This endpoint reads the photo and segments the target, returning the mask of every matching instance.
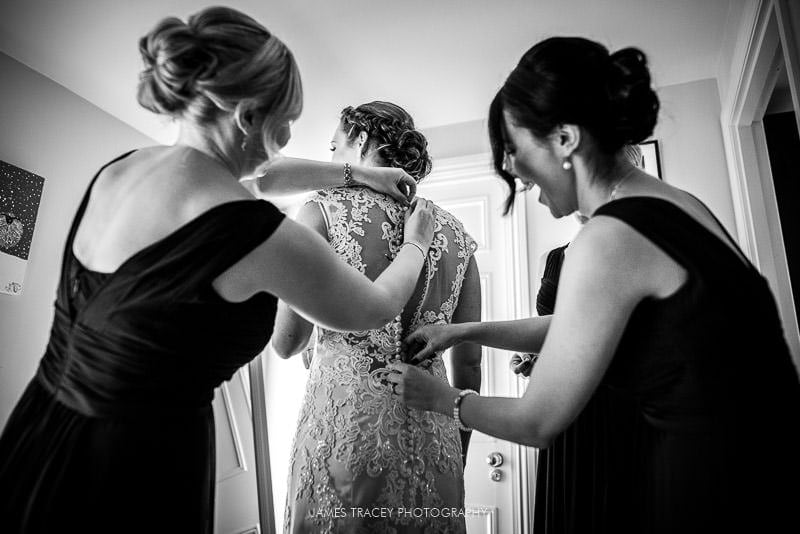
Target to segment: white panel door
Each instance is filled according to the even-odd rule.
[[[248,369],[246,365],[237,371],[231,379],[216,389],[213,404],[216,429],[216,477],[215,534],[259,534],[259,513],[255,466],[254,446]]]
[[[502,214],[507,188],[487,167],[488,156],[443,164],[420,185],[418,194],[433,201],[459,218],[478,245],[475,256],[480,272],[482,295],[482,320],[499,320],[512,319],[527,314],[528,295],[524,230],[524,202],[518,204],[523,213],[503,218]],[[467,526],[468,534],[522,532],[529,530],[527,455],[520,446],[474,431],[470,444],[465,475]],[[518,396],[521,390],[519,381],[509,368],[509,352],[485,348],[483,352],[481,395]],[[493,468],[486,460],[491,457],[502,462]],[[450,376],[449,358],[445,358]]]

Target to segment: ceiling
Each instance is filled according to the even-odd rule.
[[[554,35],[580,35],[599,40],[613,49],[632,45],[641,47],[649,55],[656,85],[661,86],[716,77],[728,27],[736,26],[741,0],[287,0],[231,0],[225,3],[253,16],[281,38],[294,51],[304,80],[305,106],[303,117],[295,124],[294,135],[286,153],[326,159],[326,150],[341,107],[376,99],[393,100],[408,109],[422,128],[483,119],[491,98],[524,51],[540,39]],[[174,137],[174,127],[137,106],[135,90],[141,64],[136,43],[160,18],[169,15],[184,17],[204,7],[221,3],[192,0],[2,0],[0,23],[0,51],[25,64],[154,139],[166,143]]]

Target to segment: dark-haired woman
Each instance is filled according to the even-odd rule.
[[[424,325],[480,320],[480,282],[473,253],[476,246],[459,221],[442,209],[434,206],[435,233],[432,246],[426,252],[426,265],[413,294],[398,317],[377,329],[348,333],[319,329],[291,457],[285,524],[285,532],[329,533],[340,532],[453,533],[465,531],[463,465],[469,433],[461,435],[452,418],[403,406],[385,379],[387,364],[401,359],[401,336]],[[402,236],[403,207],[389,197],[364,188],[338,188],[321,191],[301,209],[298,218],[325,238],[342,259],[372,279],[380,275],[393,261]],[[401,107],[387,102],[374,102],[344,109],[331,144],[334,162],[402,168],[419,181],[432,170],[425,137],[415,128],[412,118]],[[271,344],[285,358],[305,348],[313,326],[281,303]],[[480,347],[471,343],[454,347],[453,382],[459,387],[480,388]],[[448,377],[441,357],[428,360],[424,373],[439,384],[448,385]],[[343,308],[353,305],[348,299],[340,303]]]
[[[147,109],[174,118],[182,128],[176,145],[144,148],[119,157],[98,172],[82,202],[67,238],[50,341],[38,370],[9,419],[0,439],[0,530],[4,533],[188,532],[211,533],[214,527],[214,425],[210,403],[214,388],[262,351],[270,335],[279,297],[310,319],[334,330],[376,328],[392,320],[412,294],[433,235],[433,208],[423,199],[408,211],[393,263],[374,281],[341,262],[319,235],[283,216],[272,204],[254,199],[239,183],[288,141],[290,123],[301,113],[302,93],[297,65],[287,47],[252,18],[229,8],[208,8],[184,21],[172,17],[162,21],[139,42],[146,68],[139,79],[139,102]],[[278,190],[311,189],[342,182],[343,165],[332,165],[306,175],[272,176]],[[395,168],[397,179],[406,173]]]
[[[490,132],[497,171],[510,185],[515,178],[540,186],[540,199],[557,218],[577,211],[592,216],[571,245],[562,270],[553,318],[429,327],[413,332],[407,340],[421,359],[456,342],[472,342],[505,349],[540,353],[523,399],[485,398],[431,381],[413,365],[391,364],[398,394],[411,406],[444,413],[489,435],[537,447],[548,447],[592,399],[598,424],[590,433],[598,456],[592,482],[572,490],[592,492],[597,505],[575,525],[574,518],[548,515],[547,499],[559,496],[537,495],[537,522],[544,532],[765,532],[798,530],[798,422],[800,418],[800,389],[773,298],[766,283],[709,210],[696,198],[638,170],[618,154],[623,144],[643,141],[654,129],[658,107],[643,52],[627,48],[612,54],[595,42],[579,38],[553,38],[538,43],[525,54],[494,100],[490,110]]]

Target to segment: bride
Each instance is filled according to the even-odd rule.
[[[427,259],[413,296],[393,322],[375,330],[346,333],[318,328],[315,350],[291,456],[285,525],[285,532],[461,532],[465,531],[463,466],[470,432],[458,428],[451,417],[404,407],[385,379],[387,363],[403,358],[400,339],[423,325],[480,320],[480,289],[478,269],[473,255],[476,245],[455,216],[435,206],[435,236],[430,249],[418,247]],[[320,190],[300,211],[297,219],[322,234],[342,259],[374,280],[391,262],[402,246],[418,246],[402,240],[403,206],[390,197],[361,187]],[[353,165],[399,167],[419,181],[432,170],[426,141],[405,109],[387,102],[374,102],[344,109],[331,144],[332,161]],[[304,350],[314,327],[281,302],[271,343],[278,354],[285,358]],[[460,388],[480,388],[480,348],[470,343],[454,347],[453,384]],[[449,381],[441,356],[433,359],[428,372],[443,382]]]

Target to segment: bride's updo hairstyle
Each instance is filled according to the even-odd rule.
[[[590,134],[593,144],[591,158],[601,171],[611,166],[618,151],[625,145],[639,143],[651,135],[657,120],[659,100],[651,85],[651,78],[645,54],[637,48],[625,48],[611,54],[603,45],[587,39],[575,37],[556,37],[539,42],[526,52],[492,102],[489,111],[489,131],[494,166],[498,174],[508,185],[511,191],[506,204],[506,214],[513,207],[515,186],[514,177],[503,168],[505,156],[504,141],[505,133],[503,111],[509,113],[517,126],[528,128],[538,139],[544,139],[562,124],[576,124]]]
[[[385,166],[400,167],[418,182],[431,172],[432,162],[427,147],[427,140],[423,134],[416,129],[412,117],[402,108],[392,103],[381,101],[374,101],[355,107],[347,107],[342,110],[340,122],[342,130],[347,134],[348,142],[352,144],[361,132],[366,132],[369,140],[368,148],[373,148]]]
[[[183,21],[174,17],[165,18],[138,42],[145,67],[140,76],[137,98],[143,107],[156,113],[192,121],[201,126],[212,123],[225,113],[233,113],[237,121],[247,112],[256,112],[265,115],[261,137],[268,154],[285,145],[289,136],[288,123],[300,115],[302,108],[302,87],[299,71],[292,54],[285,44],[252,18],[236,10],[225,7],[212,7],[203,10]]]

